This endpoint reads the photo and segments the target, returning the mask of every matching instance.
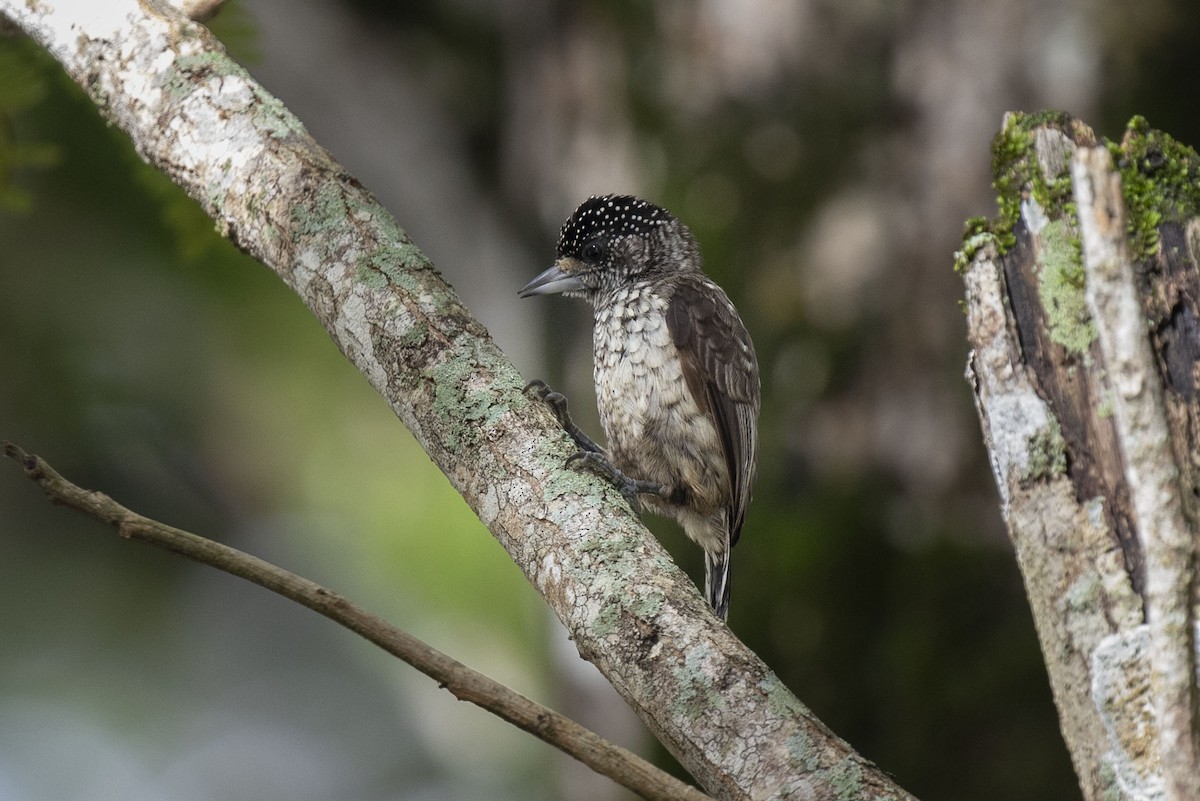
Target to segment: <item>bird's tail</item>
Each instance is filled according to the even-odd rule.
[[[730,563],[731,549],[727,534],[722,544],[715,549],[705,549],[705,590],[708,601],[721,621],[727,620],[730,598],[731,567]]]

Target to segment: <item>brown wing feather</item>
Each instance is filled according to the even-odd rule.
[[[757,420],[760,404],[759,374],[753,344],[732,303],[721,289],[701,274],[680,277],[665,315],[669,330],[683,364],[683,372],[692,396],[713,421],[719,435],[731,480],[729,514],[730,544],[736,544],[744,521],[756,472],[757,448]]]

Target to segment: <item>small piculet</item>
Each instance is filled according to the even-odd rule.
[[[532,382],[583,450],[571,459],[584,461],[610,477],[637,509],[639,500],[654,513],[674,518],[705,553],[705,594],[719,618],[727,619],[730,595],[730,553],[740,536],[756,475],[760,379],[755,351],[749,334],[727,294],[702,272],[698,244],[688,228],[667,210],[633,196],[593,196],[581,204],[561,228],[555,265],[533,279],[517,293],[522,297],[558,293],[587,300],[593,307],[594,381],[607,448],[601,448],[570,421],[564,398],[539,381]]]

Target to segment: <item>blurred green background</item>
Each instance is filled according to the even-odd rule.
[[[700,237],[708,271],[732,294],[756,340],[765,383],[760,480],[735,566],[731,627],[838,733],[922,799],[1078,798],[962,370],[967,349],[951,257],[966,216],[993,213],[987,148],[1005,110],[1065,109],[1114,137],[1135,112],[1187,143],[1200,143],[1200,113],[1178,93],[1197,79],[1199,21],[1189,0],[1142,1],[814,0],[697,3],[235,0],[210,25],[226,44],[398,218],[524,372],[564,388],[592,432],[589,313],[572,300],[517,301],[514,291],[551,262],[558,225],[587,194],[636,192],[676,211]],[[0,39],[0,433],[140,512],[243,548],[329,585],[479,669],[677,770],[575,651],[516,568],[302,306],[266,268],[239,254],[185,196],[147,167],[38,48],[11,35]],[[471,708],[332,624],[234,579],[116,539],[106,528],[48,504],[13,463],[0,468],[0,799],[620,799],[628,796],[546,747]],[[699,554],[671,524],[650,521],[677,559],[699,579]]]

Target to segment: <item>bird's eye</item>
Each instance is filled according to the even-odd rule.
[[[598,263],[604,260],[607,254],[607,249],[603,243],[597,240],[593,240],[585,244],[581,251],[581,256],[583,260],[589,263]]]

